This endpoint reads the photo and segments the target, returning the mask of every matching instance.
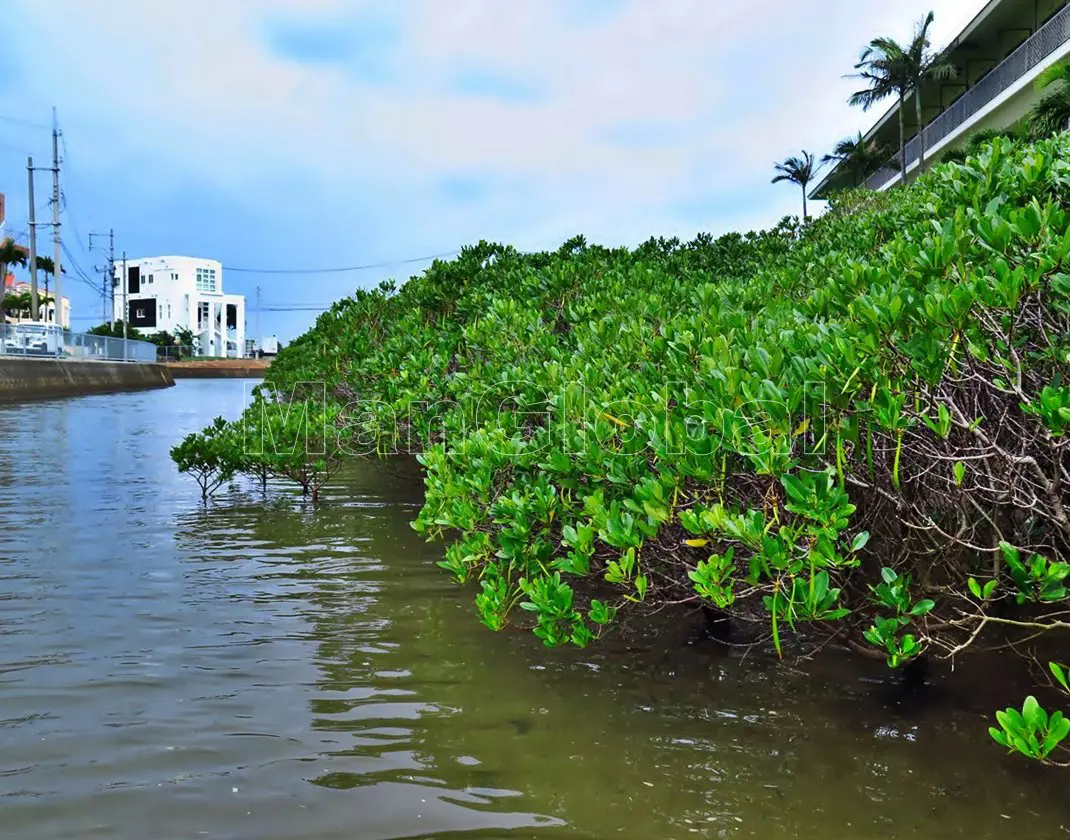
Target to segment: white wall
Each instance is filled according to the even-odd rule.
[[[127,294],[134,309],[138,300],[156,299],[157,323],[155,328],[140,328],[148,334],[163,331],[174,333],[177,328],[189,329],[198,340],[198,355],[244,357],[245,311],[244,296],[224,294],[222,265],[216,260],[176,256],[126,260],[127,271],[136,265],[140,271],[140,288],[137,294]],[[126,281],[122,274],[122,263],[117,263],[116,272],[122,283],[117,287],[113,311],[116,319],[124,319],[123,290]],[[198,290],[196,281],[198,269],[215,271],[216,291]],[[237,326],[228,333],[226,329],[226,305],[237,307]],[[199,315],[202,303],[207,305],[208,319],[202,319]]]

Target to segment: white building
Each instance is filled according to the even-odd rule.
[[[28,298],[31,290],[31,283],[16,280],[9,273],[4,282],[5,303],[4,314],[8,323],[20,324],[25,323],[45,323],[52,324],[56,323],[56,306],[53,292],[46,293],[43,287],[39,288],[39,299],[40,303],[39,320],[35,322],[31,320],[28,309],[12,310],[10,297]],[[69,298],[64,296],[61,303],[62,317],[60,325],[63,329],[70,329],[71,304]]]
[[[117,263],[115,269],[114,318],[123,321],[123,286],[119,283],[125,283],[127,318],[129,325],[147,334],[165,331],[172,333],[181,328],[189,329],[195,337],[195,356],[241,358],[245,356],[245,296],[224,294],[222,265],[214,260],[177,256],[166,256],[126,260],[126,277],[122,277],[123,263]]]
[[[974,18],[941,54],[959,70],[955,79],[942,81],[930,80],[921,86],[922,126],[917,124],[915,91],[908,95],[903,115],[906,134],[906,179],[916,176],[920,159],[919,129],[924,130],[926,160],[936,163],[944,151],[963,146],[975,132],[988,129],[1005,130],[1022,120],[1042,94],[1035,88],[1037,77],[1049,67],[1070,57],[1070,2],[1066,0],[987,0]],[[899,155],[899,106],[896,102],[863,137]],[[809,197],[824,199],[836,188],[856,186],[846,166],[838,165],[827,173]],[[891,167],[871,173],[864,184],[871,189],[885,189],[902,182],[904,174]]]

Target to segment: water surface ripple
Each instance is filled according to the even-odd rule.
[[[227,488],[205,509],[192,482],[177,475],[166,453],[185,433],[241,411],[246,382],[187,380],[173,389],[0,407],[0,825],[6,838],[240,838],[301,840],[413,838],[803,838],[1053,838],[1066,835],[1070,814],[1060,778],[1004,759],[986,742],[984,716],[993,704],[955,696],[916,709],[891,705],[878,671],[832,657],[795,667],[686,644],[686,633],[641,644],[617,640],[586,651],[544,651],[532,636],[484,632],[473,617],[470,598],[433,565],[441,549],[424,544],[408,525],[420,505],[420,485],[383,469],[361,465],[336,482],[315,511],[284,489]]]

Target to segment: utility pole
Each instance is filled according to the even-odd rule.
[[[27,167],[28,173],[28,189],[29,207],[28,211],[29,227],[29,266],[31,281],[31,320],[37,321],[39,314],[39,304],[37,280],[36,254],[36,231],[34,185],[34,174],[33,159],[31,155],[28,159]]]
[[[122,257],[123,268],[121,281],[122,285],[123,335],[124,340],[128,338],[128,319],[129,311],[127,293],[128,288],[127,259],[126,253],[124,250]]]
[[[102,308],[103,312],[102,323],[106,323],[110,321],[113,327],[113,332],[116,324],[115,309],[115,299],[116,293],[114,239],[114,229],[110,229],[108,233],[89,233],[89,242],[90,250],[93,250],[93,236],[101,237],[106,235],[109,239],[108,256],[107,266],[99,270],[105,275],[102,287]],[[111,316],[106,312],[110,301]]]
[[[55,108],[53,108],[52,148],[53,156],[53,202],[54,288],[55,323],[63,330],[63,304],[61,280],[62,270],[61,262],[62,248],[60,225],[60,188],[59,132],[57,126]]]
[[[122,255],[122,262],[123,268],[121,281],[122,283],[123,321],[123,360],[127,362],[129,345],[128,340],[128,319],[129,311],[127,297],[127,259],[125,250]]]
[[[256,332],[255,341],[255,346],[258,353],[262,350],[262,338],[260,320],[261,298],[261,288],[258,284],[256,288],[256,317],[255,328]]]

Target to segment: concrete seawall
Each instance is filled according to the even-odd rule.
[[[156,364],[97,361],[63,361],[44,359],[0,358],[0,404],[26,400],[169,387],[174,385],[174,378],[164,366]]]
[[[265,360],[247,359],[230,359],[228,360],[191,360],[180,362],[166,362],[165,365],[174,378],[228,378],[263,379],[270,362]]]

